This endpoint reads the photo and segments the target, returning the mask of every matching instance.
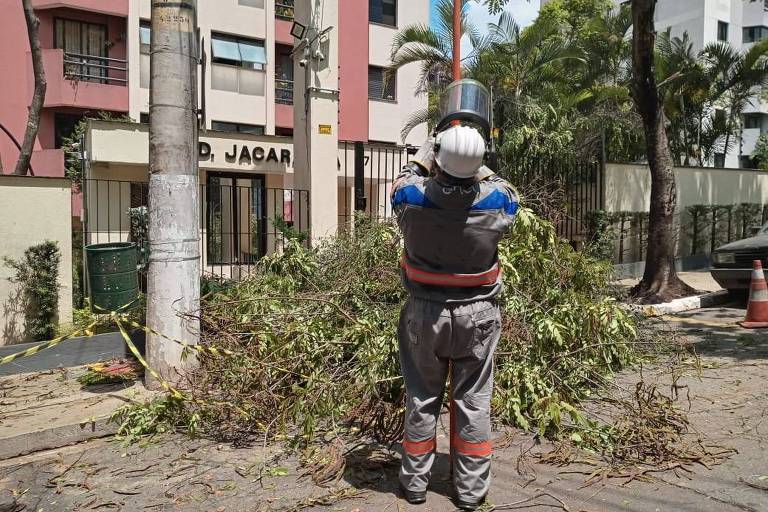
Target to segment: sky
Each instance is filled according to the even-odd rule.
[[[537,15],[538,16],[540,0],[509,0],[505,9],[513,13],[518,24],[524,27],[530,25]],[[480,1],[474,0],[470,2],[469,13],[470,19],[476,27],[484,31],[489,22],[494,22],[498,20],[498,15],[491,16],[488,12],[486,7]],[[471,49],[468,42],[465,37],[462,41],[462,55],[467,55]],[[432,15],[434,18],[434,8],[438,0],[431,0],[433,9]]]

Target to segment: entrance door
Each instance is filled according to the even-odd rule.
[[[207,265],[243,265],[250,266],[266,254],[266,200],[265,179],[263,175],[241,175],[208,173],[206,189],[207,212],[206,219]]]

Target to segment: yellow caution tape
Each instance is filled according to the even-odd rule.
[[[144,326],[132,320],[126,320],[126,323],[135,328],[143,330],[148,334],[156,335],[180,345],[185,349],[192,350],[202,354],[207,353],[219,358],[221,354],[232,356],[236,354],[230,350],[196,344],[191,344],[182,340],[170,337],[155,330],[147,326]]]
[[[165,389],[175,398],[183,399],[184,395],[174,388],[153,369],[148,364],[138,350],[125,329],[120,316],[115,314],[114,318],[121,334],[124,340],[132,353],[141,364],[161,385]]]

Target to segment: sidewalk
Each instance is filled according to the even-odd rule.
[[[56,448],[95,437],[113,435],[116,426],[105,421],[116,409],[133,400],[142,401],[152,395],[139,382],[127,384],[110,384],[91,386],[85,389],[75,379],[85,371],[85,366],[33,373],[28,373],[0,378],[0,461],[43,449]]]
[[[719,308],[692,312],[670,318],[651,320],[662,336],[692,345],[702,358],[698,366],[690,359],[674,369],[664,364],[621,373],[610,390],[617,396],[627,396],[641,378],[668,396],[675,390],[679,396],[675,406],[687,413],[692,433],[685,438],[691,443],[703,442],[737,450],[732,457],[715,467],[691,466],[692,472],[681,470],[659,474],[647,482],[612,479],[585,486],[588,475],[598,469],[592,465],[575,463],[560,467],[541,463],[535,456],[555,448],[549,441],[538,442],[528,433],[512,432],[511,442],[495,451],[492,489],[488,500],[500,510],[568,510],[572,512],[768,512],[768,447],[765,430],[768,424],[768,332],[748,331],[733,325],[745,312],[739,309]],[[447,476],[447,439],[443,421],[437,463],[426,506],[410,507],[397,494],[398,460],[381,447],[369,446],[347,453],[344,477],[326,487],[315,485],[299,466],[297,456],[285,453],[280,445],[235,448],[204,440],[191,440],[179,435],[166,436],[161,442],[127,448],[104,439],[62,449],[0,462],[0,489],[12,490],[29,510],[217,511],[318,511],[431,512],[455,510],[450,501],[451,486]],[[674,372],[683,373],[676,382]]]
[[[696,290],[703,292],[714,292],[722,290],[722,289],[712,277],[708,269],[696,271],[681,272],[677,274],[683,281]],[[625,279],[617,281],[617,284],[628,289],[631,288],[640,282],[640,279]]]

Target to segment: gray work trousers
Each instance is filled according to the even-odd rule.
[[[447,304],[411,298],[402,309],[398,331],[401,366],[406,388],[406,413],[400,481],[404,488],[411,491],[422,491],[426,490],[435,455],[435,434],[450,363],[451,369],[453,438],[451,444],[454,483],[459,500],[479,501],[487,494],[490,484],[491,438],[490,404],[493,384],[493,354],[500,336],[501,321],[499,308],[494,301],[480,301],[464,304]]]

